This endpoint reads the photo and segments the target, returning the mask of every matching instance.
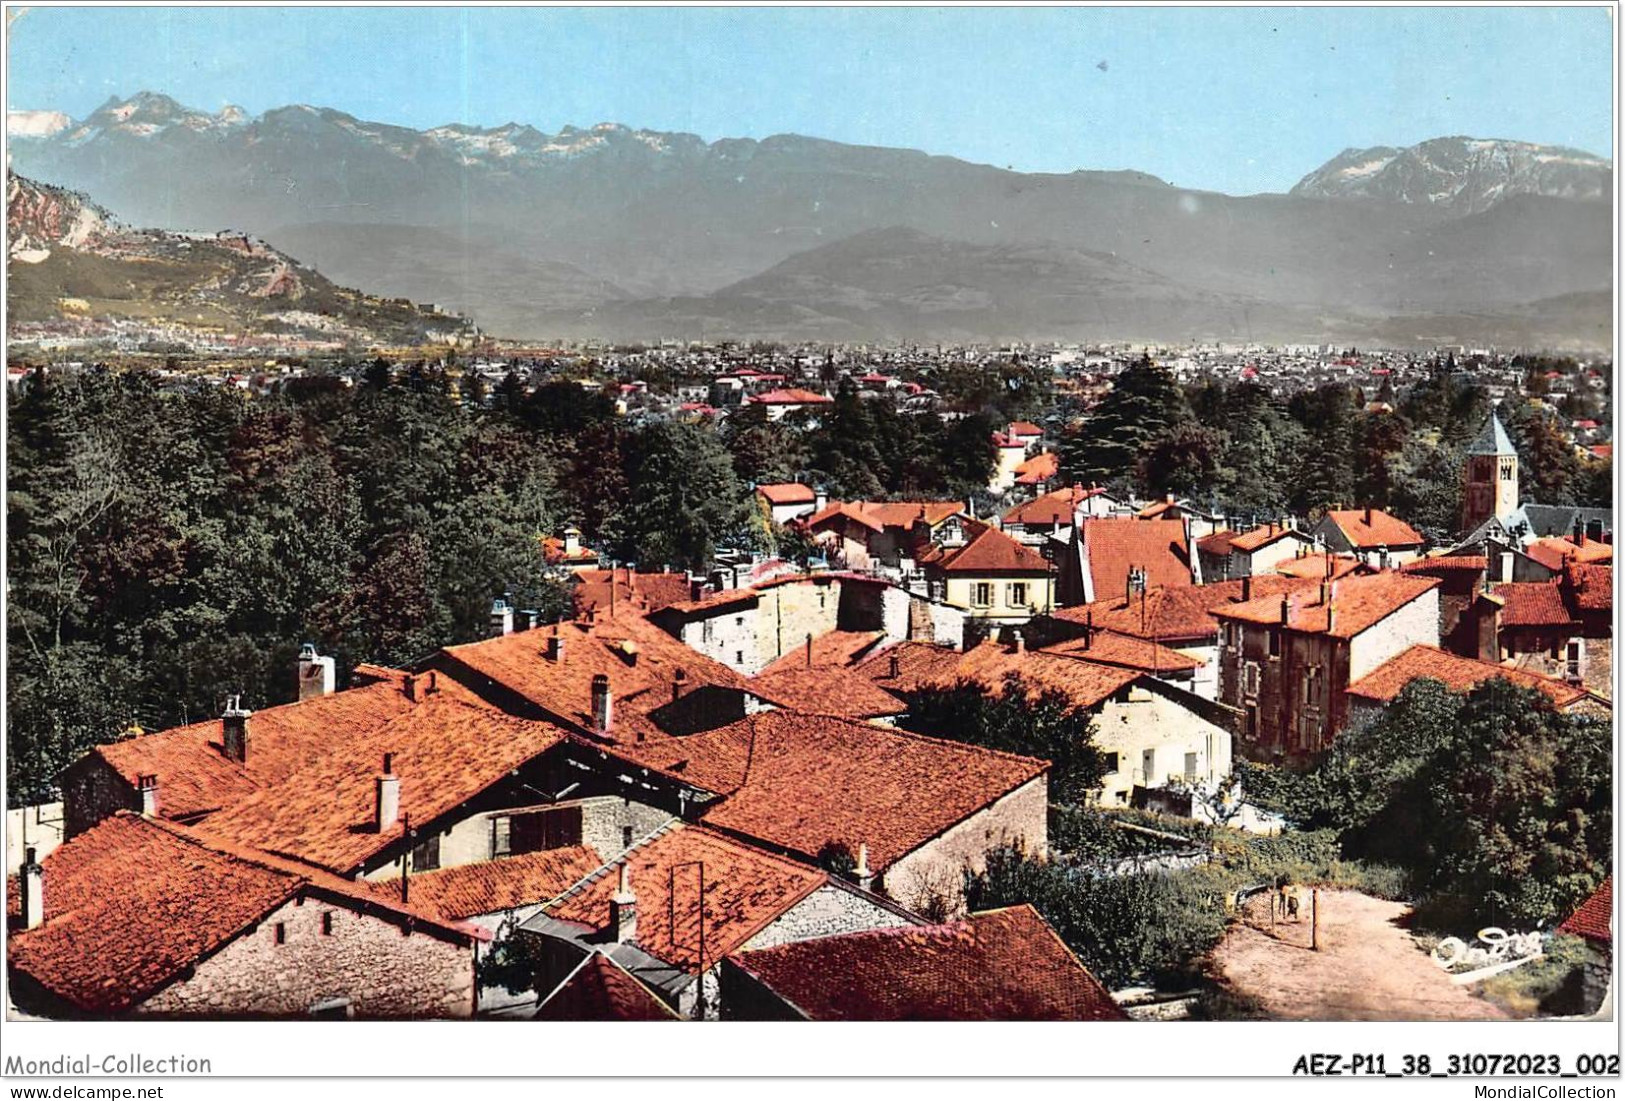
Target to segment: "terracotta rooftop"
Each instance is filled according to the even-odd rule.
[[[1334,579],[1365,571],[1367,567],[1357,558],[1325,553],[1314,553],[1283,560],[1273,567],[1274,572],[1285,577],[1318,580],[1328,577],[1328,563],[1330,567],[1329,576]]]
[[[948,676],[925,686],[929,688],[950,689],[960,684],[970,684],[984,692],[1001,692],[1008,676],[1019,675],[1032,693],[1050,689],[1060,692],[1076,707],[1093,708],[1136,680],[1141,675],[1136,670],[1086,661],[1076,656],[1065,656],[1042,650],[1018,652],[1011,646],[989,640],[967,651]]]
[[[726,796],[703,815],[704,823],[812,858],[830,841],[844,843],[853,851],[867,843],[872,868],[881,872],[898,858],[1048,770],[1044,761],[839,718],[771,710],[709,732],[635,746],[620,746],[611,751],[637,763]]]
[[[757,484],[755,492],[774,505],[782,505],[812,503],[816,502],[816,492],[810,487],[800,483]]]
[[[1444,577],[1468,573],[1482,573],[1488,569],[1488,558],[1482,555],[1446,555],[1428,557],[1405,563],[1400,566],[1400,572]]]
[[[1019,437],[1040,437],[1045,433],[1041,427],[1029,421],[1014,421],[1008,426],[1010,434]]]
[[[911,640],[898,643],[872,654],[859,664],[858,671],[889,692],[906,695],[917,691],[923,684],[936,682],[945,675],[949,677],[963,656],[962,652],[952,647],[929,642]],[[893,676],[892,663],[895,658],[897,672]]]
[[[444,922],[431,913],[373,898],[366,887],[312,870],[300,870],[267,856],[220,846],[181,827],[120,811],[55,850],[43,859],[45,923],[34,930],[12,932],[8,943],[10,965],[81,1011],[96,1014],[119,1014],[142,1002],[298,894],[309,891],[346,902],[353,908],[410,917],[415,924],[472,944],[475,933]]]
[[[934,527],[963,511],[966,505],[961,501],[895,501],[891,502],[861,501],[846,502],[833,501],[817,514],[805,518],[802,522],[808,527],[820,526],[836,516],[844,516],[878,532],[886,527],[897,527],[908,529],[921,520]]]
[[[1149,589],[1142,600],[1139,596],[1129,599],[1126,594],[1108,593],[1094,603],[1056,610],[1050,618],[1074,625],[1093,624],[1122,634],[1170,643],[1212,644],[1218,637],[1217,611],[1240,605],[1242,593],[1249,586],[1254,598],[1291,591],[1312,591],[1316,582],[1263,574],[1246,583],[1240,580]]]
[[[984,1021],[1087,1020],[1124,1020],[1126,1015],[1030,905],[1022,905],[970,915],[964,920],[937,926],[904,926],[812,939],[736,954],[729,959],[811,1020],[893,1021],[974,1020]]]
[[[1524,553],[1552,571],[1561,571],[1567,562],[1572,561],[1584,563],[1612,563],[1612,544],[1589,539],[1582,545],[1565,538],[1549,536],[1535,540],[1524,548]]]
[[[1565,570],[1564,587],[1574,607],[1581,612],[1607,612],[1612,610],[1612,565],[1599,565],[1570,563]]]
[[[594,549],[578,545],[574,552],[568,551],[566,540],[553,536],[544,536],[540,540],[545,560],[552,564],[567,564],[590,562],[597,563],[600,553]]]
[[[697,652],[631,611],[612,619],[605,617],[550,626],[443,649],[433,661],[439,669],[481,691],[494,684],[515,694],[548,715],[590,733],[594,727],[590,711],[593,676],[607,675],[613,700],[616,736],[663,733],[648,713],[670,703],[674,684],[681,683],[685,692],[704,685],[749,693],[752,685],[743,675]],[[550,636],[563,638],[562,660],[547,657]]]
[[[408,881],[408,898],[415,907],[436,913],[448,920],[460,920],[550,901],[602,865],[602,858],[589,846],[572,846],[520,854],[411,874]],[[399,899],[400,884],[398,879],[365,881],[368,888],[386,899]]]
[[[1105,492],[1097,488],[1085,489],[1079,484],[1049,492],[1017,505],[1006,512],[1003,517],[1005,524],[1021,524],[1031,526],[1069,526],[1073,523],[1076,505],[1085,499]]]
[[[1380,509],[1329,510],[1325,515],[1344,535],[1352,546],[1359,549],[1391,548],[1423,544],[1423,537],[1406,523]]]
[[[208,835],[347,874],[403,838],[404,820],[379,833],[375,828],[375,785],[385,754],[392,754],[394,774],[400,779],[399,812],[417,827],[426,827],[473,796],[506,778],[509,772],[563,741],[567,733],[552,723],[522,719],[495,710],[430,696],[421,707],[331,750],[286,779],[266,787],[211,816],[196,828]]]
[[[886,637],[883,631],[854,631],[837,629],[815,636],[811,641],[810,661],[807,646],[793,648],[765,667],[758,676],[796,668],[805,668],[809,665],[849,665],[866,655],[872,647]]]
[[[1559,931],[1611,946],[1613,909],[1612,896],[1612,880],[1611,875],[1558,927]]]
[[[1254,552],[1283,539],[1295,537],[1307,541],[1307,536],[1284,524],[1272,523],[1260,525],[1247,532],[1233,535],[1230,541],[1232,548],[1248,553]]]
[[[1125,591],[1130,568],[1145,569],[1150,587],[1188,586],[1193,584],[1191,553],[1184,522],[1175,520],[1146,520],[1126,518],[1085,518],[1080,528],[1093,581],[1096,600],[1108,600]]]
[[[1410,682],[1424,678],[1439,681],[1452,692],[1466,692],[1486,680],[1501,677],[1521,687],[1537,689],[1549,696],[1557,707],[1567,707],[1588,696],[1586,690],[1553,678],[1455,655],[1433,647],[1415,644],[1347,688],[1348,695],[1383,703],[1391,703]]]
[[[648,1021],[681,1019],[671,1008],[647,987],[601,951],[593,951],[543,1003],[534,1018],[538,1020],[567,1021]]]
[[[1015,468],[1015,483],[1019,485],[1039,485],[1053,480],[1059,475],[1059,456],[1054,452],[1044,452],[1025,460]]]
[[[1364,576],[1350,576],[1332,582],[1335,589],[1329,601],[1322,601],[1318,588],[1279,595],[1256,596],[1251,601],[1214,610],[1220,618],[1267,625],[1282,625],[1282,603],[1286,600],[1288,609],[1285,625],[1290,630],[1348,639],[1364,631],[1441,584],[1438,579],[1386,571]],[[1329,614],[1334,608],[1336,615],[1333,623]]]
[[[908,710],[897,698],[876,685],[859,671],[844,666],[796,664],[779,664],[773,671],[764,671],[752,679],[764,696],[796,710],[814,714],[837,715],[853,718],[875,718],[902,714]]]
[[[617,891],[620,862],[627,864],[631,888],[638,900],[636,946],[649,955],[691,973],[702,971],[744,944],[774,920],[828,881],[824,872],[763,851],[701,826],[676,822],[627,852],[617,863],[604,865],[543,908],[549,917],[581,927],[589,935],[605,936],[609,925],[611,896]],[[700,896],[702,868],[704,887],[703,905]]]
[[[1202,660],[1152,641],[1108,630],[1097,629],[1085,638],[1071,639],[1045,647],[1037,652],[1081,659],[1092,663],[1116,666],[1155,674],[1193,671],[1204,664]]]
[[[1490,591],[1504,602],[1499,618],[1501,627],[1546,627],[1561,628],[1573,625],[1573,616],[1564,602],[1559,582],[1555,580],[1542,582],[1509,582],[1494,584]]]
[[[572,593],[575,613],[578,618],[593,613],[604,614],[626,608],[652,612],[689,599],[691,590],[687,574],[671,572],[637,572],[623,567],[609,570],[582,570],[575,573],[576,584]]]
[[[767,405],[821,404],[832,403],[832,398],[800,388],[787,388],[767,391],[747,397],[747,401]]]
[[[254,711],[249,720],[250,739],[246,762],[238,763],[224,753],[222,724],[219,718],[97,746],[90,751],[117,771],[133,788],[141,775],[156,775],[159,786],[159,813],[169,819],[188,819],[239,800],[268,785],[282,781],[336,745],[346,744],[419,706],[404,690],[408,673],[368,666],[357,669],[365,685],[294,703]],[[478,699],[445,676],[438,676],[435,687],[445,694],[475,704]],[[425,699],[429,677],[421,674],[413,679],[414,695]]]
[[[976,576],[1004,574],[1048,574],[1052,569],[1050,562],[1036,551],[989,525],[967,520],[964,525],[967,538],[965,545],[927,558],[923,554],[920,560],[933,570],[945,573]]]

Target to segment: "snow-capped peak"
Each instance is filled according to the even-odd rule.
[[[1433,139],[1404,149],[1385,147],[1348,149],[1297,183],[1291,194],[1324,198],[1351,198],[1442,205],[1465,213],[1483,210],[1509,196],[1526,194],[1581,200],[1601,200],[1612,192],[1611,161],[1579,150],[1517,141],[1456,136]]]

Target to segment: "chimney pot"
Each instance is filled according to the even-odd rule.
[[[491,637],[501,637],[513,633],[513,610],[503,598],[496,598],[492,604],[489,621],[489,633]]]
[[[687,675],[685,670],[681,668],[677,668],[673,674],[672,691],[671,696],[674,703],[680,698],[683,690],[686,686]]]
[[[140,797],[141,806],[140,813],[145,817],[155,817],[158,812],[158,777],[154,774],[146,774],[138,777],[138,793]]]
[[[617,889],[610,901],[610,931],[616,943],[635,943],[637,936],[637,919],[636,896],[630,884],[629,867],[627,861],[622,861],[618,870]]]
[[[594,726],[599,733],[608,733],[612,727],[613,715],[613,707],[609,679],[606,674],[596,674],[591,681],[591,713]]]
[[[889,656],[888,665],[888,676],[893,679],[899,678],[900,672],[900,660],[898,654],[894,653]]]
[[[561,630],[556,630],[554,634],[547,637],[545,653],[547,660],[556,663],[561,663],[564,651],[564,639]]]
[[[307,642],[302,646],[297,665],[298,687],[298,700],[303,701],[310,698],[331,694],[335,689],[335,663],[333,657],[320,655],[315,645]]]
[[[44,923],[44,883],[43,870],[37,861],[37,849],[29,846],[25,851],[25,860],[20,872],[20,898],[24,928],[30,930],[38,927]]]
[[[1252,599],[1252,577],[1250,573],[1242,577],[1241,598],[1244,603]]]
[[[251,712],[241,707],[240,695],[228,697],[227,706],[222,717],[223,745],[226,757],[239,763],[245,763],[249,752],[250,742],[249,720]]]
[[[1366,526],[1371,526],[1373,515],[1373,508],[1369,505],[1364,508],[1364,522]]]
[[[1014,653],[1019,655],[1025,653],[1025,640],[1022,632],[1018,629],[1013,631]]]
[[[874,876],[868,862],[868,847],[866,843],[860,843],[853,874],[860,887],[867,890],[872,888]]]
[[[400,779],[393,773],[393,753],[385,753],[383,761],[383,772],[375,780],[375,826],[377,832],[382,833],[394,826],[399,819],[400,813]]]

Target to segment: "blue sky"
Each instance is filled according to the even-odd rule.
[[[1611,17],[1603,8],[1039,9],[239,9],[32,9],[10,27],[8,107],[57,109],[82,118],[110,96],[154,89],[200,109],[235,103],[254,113],[293,102],[335,107],[364,118],[421,128],[456,121],[491,126],[515,119],[547,130],[606,121],[717,138],[793,132],[857,143],[904,146],[1030,171],[1134,168],[1188,187],[1239,193],[1282,190],[1347,146],[1405,145],[1449,134],[1530,140],[1612,155]]]

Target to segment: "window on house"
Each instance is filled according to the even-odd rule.
[[[512,815],[499,816],[492,819],[492,857],[499,857],[580,845],[582,841],[582,811],[580,805]]]
[[[973,604],[978,607],[986,607],[991,606],[993,598],[993,584],[985,582],[978,582],[973,585]]]
[[[322,917],[321,928],[323,936],[329,936],[333,935],[335,916],[333,911],[324,911]]]
[[[1242,673],[1242,691],[1244,695],[1255,696],[1259,695],[1261,678],[1258,664],[1252,661],[1244,662]]]
[[[1117,773],[1120,767],[1119,760],[1119,754],[1115,752],[1111,752],[1103,755],[1103,772],[1107,775],[1113,775]]]
[[[1187,783],[1192,785],[1196,782],[1198,771],[1198,755],[1194,752],[1187,752],[1184,756],[1184,776]]]
[[[286,928],[285,923],[278,922],[274,924],[273,935],[275,944],[281,945],[286,943]]]
[[[1007,605],[1011,607],[1025,607],[1028,602],[1028,584],[1023,582],[1008,583],[1007,590]]]
[[[440,868],[440,838],[438,834],[434,834],[421,841],[412,849],[410,866],[415,871],[428,871]]]
[[[1280,656],[1281,650],[1281,632],[1277,630],[1267,630],[1268,652],[1269,656],[1273,658]]]
[[[736,627],[742,627],[744,624],[744,616],[735,616],[735,623]]]
[[[1322,681],[1322,667],[1318,665],[1311,665],[1304,669],[1302,682],[1303,703],[1307,705],[1316,702],[1320,696]]]
[[[1248,705],[1245,709],[1244,727],[1247,738],[1256,739],[1258,732],[1258,708],[1254,705]]]
[[[735,651],[735,665],[743,665],[743,651]]]
[[[1149,748],[1142,751],[1142,775],[1144,782],[1148,786],[1154,782],[1156,762],[1156,752],[1154,748]]]

